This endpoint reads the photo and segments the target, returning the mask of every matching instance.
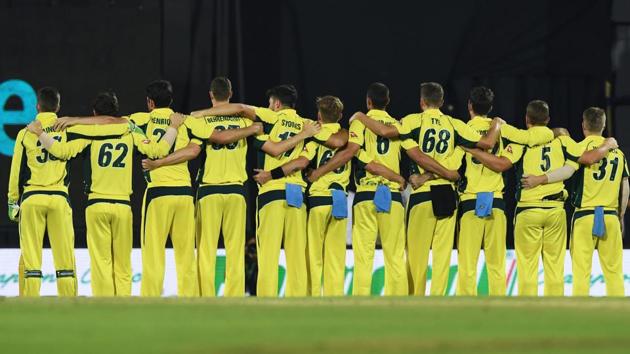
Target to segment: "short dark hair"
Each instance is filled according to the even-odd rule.
[[[96,115],[118,116],[119,112],[119,104],[118,99],[116,95],[113,91],[103,91],[98,93],[95,99],[94,99],[92,107]]]
[[[591,107],[586,109],[583,113],[583,120],[585,123],[587,130],[591,132],[602,132],[605,126],[606,120],[606,115],[604,110],[600,108],[596,107]]]
[[[37,94],[37,98],[40,111],[45,112],[58,112],[60,105],[60,93],[56,88],[52,87],[43,87],[38,90]]]
[[[316,103],[319,112],[321,116],[323,121],[327,123],[336,123],[341,119],[344,106],[340,99],[334,96],[327,95],[322,97],[317,98]]]
[[[226,101],[230,98],[232,90],[232,85],[230,80],[226,77],[217,77],[212,80],[210,87],[210,90],[216,100],[221,101]]]
[[[434,82],[427,82],[421,83],[420,90],[420,94],[422,99],[424,99],[427,104],[437,107],[441,107],[443,103],[444,97],[444,90],[442,86],[438,83]]]
[[[493,105],[494,95],[493,91],[487,87],[479,86],[480,87],[475,87],[471,90],[469,100],[471,104],[474,113],[480,115],[487,115],[491,110]]]
[[[549,119],[549,108],[548,104],[544,101],[540,100],[533,100],[527,104],[526,114],[529,119],[531,124],[536,125],[546,125]]]
[[[282,105],[288,107],[295,108],[298,98],[298,94],[296,89],[293,85],[289,84],[285,84],[270,88],[266,93],[268,97],[276,99],[281,102]]]
[[[154,103],[156,108],[162,108],[169,107],[172,103],[173,91],[172,86],[170,82],[165,80],[157,80],[148,84],[146,88],[146,92],[147,98],[151,99]]]
[[[369,85],[368,87],[366,96],[370,99],[374,108],[379,109],[385,109],[389,105],[390,101],[390,92],[388,87],[384,84],[380,82],[376,82]]]

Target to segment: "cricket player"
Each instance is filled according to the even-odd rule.
[[[190,175],[186,159],[173,165],[160,167],[154,170],[145,172],[147,187],[144,195],[142,215],[141,236],[143,268],[141,288],[141,296],[161,296],[165,269],[165,249],[167,239],[170,235],[175,253],[178,287],[178,296],[189,297],[199,295],[199,289],[195,253],[195,236],[194,205]],[[173,91],[170,82],[163,80],[156,80],[146,86],[146,100],[148,112],[133,113],[128,119],[139,126],[151,140],[160,141],[166,133],[171,123],[170,116],[174,114],[171,108]],[[200,153],[202,141],[190,137],[186,123],[178,128],[177,138],[171,152],[185,149],[190,159]],[[126,119],[106,116],[100,116],[87,119],[72,119],[59,122],[59,127],[75,124],[104,124],[123,121]]]
[[[211,115],[202,115],[200,119],[195,120],[200,124],[193,124],[189,121],[187,126],[193,136],[204,141],[203,150],[205,152],[198,176],[199,185],[196,198],[197,254],[201,296],[216,296],[215,281],[216,255],[220,235],[223,234],[226,251],[226,265],[224,297],[244,296],[245,289],[244,258],[246,215],[247,208],[245,183],[247,179],[246,165],[247,137],[262,132],[262,125],[242,116],[234,115],[215,116]],[[217,77],[211,82],[209,95],[214,108],[228,104],[232,95],[232,85],[227,77]],[[150,170],[176,163],[185,150],[180,150],[160,160],[143,159],[143,168]]]
[[[518,293],[522,296],[536,296],[538,292],[538,270],[539,260],[542,255],[544,271],[544,296],[562,296],[564,292],[564,261],[566,242],[566,216],[564,206],[567,193],[562,182],[554,179],[552,183],[525,190],[519,185],[517,189],[517,206],[515,214],[515,243],[518,277]],[[558,137],[549,143],[533,147],[529,147],[513,143],[506,145],[500,157],[477,149],[467,150],[481,163],[496,172],[503,172],[516,165],[517,180],[526,175],[541,175],[567,165],[577,169],[579,163],[587,161],[593,156],[598,157],[595,162],[602,158],[611,149],[607,146],[580,155],[575,143],[568,137]],[[549,108],[545,101],[534,100],[527,105],[526,116],[526,125],[533,134],[548,134]]]
[[[354,201],[354,215],[352,236],[355,261],[353,288],[353,295],[370,295],[374,252],[376,239],[379,234],[385,258],[385,295],[408,295],[407,273],[405,267],[405,250],[404,209],[400,192],[401,184],[372,173],[365,168],[371,162],[376,162],[399,174],[400,168],[401,147],[405,148],[407,153],[413,160],[432,171],[455,180],[459,178],[457,172],[448,170],[418,150],[417,143],[409,139],[404,144],[402,138],[408,136],[409,131],[385,111],[389,103],[389,89],[383,83],[373,83],[368,88],[366,98],[368,111],[367,115],[359,112],[353,116],[350,128],[350,137],[347,147],[334,155],[332,159],[312,172],[309,178],[314,184],[327,173],[341,167],[354,156],[358,157],[354,167],[357,190]]]
[[[46,230],[50,241],[56,271],[58,296],[77,296],[74,250],[74,236],[72,214],[68,194],[69,175],[67,162],[57,158],[44,148],[36,135],[24,128],[17,135],[11,166],[8,190],[8,203],[9,219],[19,222],[21,255],[20,266],[20,294],[26,296],[38,296],[40,292],[42,273],[41,267],[42,259],[43,238]],[[46,87],[39,90],[37,96],[37,115],[34,119],[41,124],[41,129],[49,134],[52,139],[62,142],[66,141],[68,132],[57,132],[53,129],[60,106],[60,94],[56,88]],[[128,125],[112,126],[107,129],[75,128],[71,132],[85,136],[120,135],[128,131]]]
[[[332,148],[338,148],[344,145],[343,132],[332,135],[327,129],[320,132],[319,125],[301,117],[296,113],[297,92],[292,85],[279,85],[266,92],[269,98],[269,108],[254,107],[242,104],[228,104],[196,113],[203,115],[241,115],[254,120],[258,119],[262,121],[264,134],[256,137],[256,148],[260,149],[259,163],[264,170],[272,171],[278,178],[260,187],[257,205],[258,209],[257,224],[257,240],[259,269],[257,287],[257,296],[278,296],[278,266],[280,247],[284,243],[287,266],[286,296],[307,296],[306,239],[306,208],[303,202],[303,195],[306,185],[299,172],[284,176],[281,167],[284,163],[298,157],[304,148],[304,139],[312,137]],[[292,142],[287,146],[280,143]]]
[[[597,249],[606,284],[607,296],[625,296],[624,290],[622,230],[622,224],[630,191],[628,184],[628,168],[625,156],[620,149],[608,150],[604,158],[596,164],[594,159],[581,164],[573,178],[573,188],[571,201],[575,209],[572,220],[573,224],[570,243],[573,275],[573,296],[588,296],[590,287],[593,252]],[[615,147],[614,141],[603,138],[602,133],[605,127],[606,117],[603,108],[592,107],[585,110],[583,114],[582,128],[585,139],[577,144],[580,153],[603,147]],[[569,165],[540,176],[529,176],[522,181],[529,188],[542,184],[554,183],[555,178],[567,179],[575,172]]]
[[[132,170],[133,164],[132,153],[136,150],[142,154],[155,158],[165,156],[171,148],[177,136],[177,129],[183,123],[183,119],[171,119],[171,123],[163,138],[158,142],[148,139],[140,129],[135,129],[129,134],[118,137],[103,137],[98,140],[82,138],[73,133],[68,133],[68,142],[59,142],[42,130],[41,123],[37,121],[29,125],[29,131],[38,136],[41,143],[50,154],[62,160],[68,160],[82,153],[84,160],[84,185],[88,200],[85,212],[88,248],[90,256],[91,270],[91,284],[93,296],[130,296],[132,272],[131,266],[132,234],[133,230],[132,226],[133,218],[130,201],[132,190]],[[94,115],[118,116],[119,106],[117,96],[112,92],[103,92],[98,94],[93,104]]]
[[[458,238],[458,281],[456,291],[457,295],[472,296],[477,295],[477,266],[480,249],[483,248],[488,272],[489,292],[490,296],[506,296],[506,277],[505,268],[507,223],[505,213],[505,203],[503,197],[504,182],[503,175],[488,168],[475,159],[471,154],[466,154],[465,161],[466,165],[465,176],[459,183],[460,199],[459,209],[460,217],[460,224]],[[471,90],[468,105],[470,119],[467,124],[481,135],[485,135],[490,127],[491,119],[487,117],[493,107],[494,93],[487,87],[476,87]],[[551,131],[545,130],[539,134],[532,134],[526,130],[519,130],[507,124],[502,124],[500,138],[492,151],[495,156],[499,156],[507,144],[516,143],[533,146],[549,143],[555,137]]]

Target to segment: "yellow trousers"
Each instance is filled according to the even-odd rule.
[[[432,271],[430,295],[435,296],[441,296],[446,295],[451,257],[453,247],[456,222],[456,211],[451,217],[436,218],[433,213],[432,203],[430,197],[430,192],[412,193],[407,209],[408,214],[407,223],[407,251],[410,294],[415,295],[425,295],[429,255],[432,252]]]
[[[286,202],[284,189],[264,193],[258,196],[257,236],[257,257],[258,263],[257,296],[266,297],[273,297],[278,296],[279,285],[278,280],[279,271],[278,266],[280,249],[283,243],[286,257],[286,278],[285,297],[299,297],[307,296],[307,290],[308,278],[306,262],[306,230],[307,216],[306,207],[303,203],[302,208],[289,207]]]
[[[566,213],[562,206],[545,208],[536,207],[528,208],[516,208],[515,227],[514,231],[518,278],[518,295],[523,296],[538,296],[538,278],[539,260],[542,255],[544,272],[544,296],[564,296],[564,261],[566,250]]]
[[[506,296],[506,267],[505,263],[506,253],[506,233],[507,229],[506,218],[504,211],[505,205],[502,199],[494,199],[492,213],[489,217],[481,218],[475,215],[475,199],[464,201],[460,204],[461,215],[458,239],[458,279],[456,294],[463,296],[477,296],[477,267],[480,251],[483,246],[487,270],[489,286],[489,296]]]
[[[226,252],[226,263],[224,296],[229,297],[244,296],[245,287],[244,258],[246,215],[245,188],[241,185],[207,185],[199,187],[197,198],[197,220],[198,267],[201,296],[216,296],[215,281],[216,258],[219,236],[223,234]]]
[[[43,239],[47,230],[56,271],[58,296],[77,296],[77,284],[75,271],[74,238],[72,211],[68,202],[67,194],[63,192],[47,191],[30,191],[23,195],[21,204],[19,225],[21,256],[24,274],[22,295],[27,296],[39,296],[40,292],[42,275],[41,271]]]
[[[375,192],[359,192],[355,195],[353,211],[353,225],[352,238],[354,258],[353,295],[368,296],[371,292],[375,245],[378,236],[380,236],[384,257],[385,269],[385,295],[402,296],[408,294],[408,284],[405,266],[405,251],[404,210],[400,193],[392,192],[392,205],[389,213],[378,213],[373,202]]]
[[[143,273],[142,271],[141,296],[161,296],[162,292],[165,267],[165,248],[167,239],[170,234],[174,250],[177,275],[178,296],[199,296],[199,289],[195,256],[195,233],[194,206],[191,187],[148,187],[144,194],[141,234]]]
[[[337,219],[332,216],[332,197],[309,197],[309,204],[310,208],[308,218],[307,232],[308,238],[308,252],[311,296],[344,296],[345,259],[346,249],[347,219]]]
[[[623,253],[622,235],[619,218],[615,210],[606,210],[604,215],[606,233],[603,238],[592,237],[592,230],[594,219],[593,210],[578,210],[574,212],[572,234],[570,245],[573,274],[573,296],[589,296],[593,253],[597,249],[600,262],[606,284],[607,296],[624,296]]]
[[[133,215],[129,201],[122,201],[102,199],[90,199],[86,209],[87,243],[90,256],[91,272],[91,284],[93,296],[131,296],[131,286],[132,270],[131,266],[132,232]]]

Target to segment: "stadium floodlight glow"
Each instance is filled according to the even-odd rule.
[[[15,141],[6,133],[5,126],[10,125],[26,125],[35,117],[37,113],[36,109],[37,97],[33,87],[25,81],[17,79],[11,79],[0,84],[0,124],[2,128],[0,131],[0,154],[12,157]],[[17,96],[22,101],[22,110],[6,110],[5,106],[8,100],[11,96]]]

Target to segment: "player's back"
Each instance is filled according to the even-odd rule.
[[[168,108],[157,108],[149,113],[142,112],[131,115],[129,119],[143,129],[148,138],[158,142],[165,134],[170,124],[170,115],[174,113],[172,109]],[[183,162],[175,164],[161,167],[154,170],[145,172],[145,176],[149,187],[156,186],[179,186],[183,185],[190,186],[191,180],[187,162]],[[185,148],[191,142],[185,124],[179,127],[176,140],[171,152]],[[196,119],[188,117],[187,119]]]
[[[460,192],[471,195],[471,197],[480,192],[495,192],[495,197],[501,198],[504,185],[503,177],[502,173],[496,172],[490,169],[481,163],[470,154],[465,154],[466,165],[465,174],[459,186]],[[478,116],[471,119],[467,124],[481,135],[486,135],[491,125],[492,119]],[[491,153],[498,156],[504,147],[504,139],[499,139],[496,144]]]
[[[336,189],[345,190],[349,182],[350,174],[350,161],[348,163],[328,173],[317,180],[310,186],[309,193],[312,196],[330,196],[330,189]],[[307,144],[304,150],[312,149],[316,149],[315,156],[315,168],[325,165],[335,154],[340,149],[332,149],[320,143],[312,142]],[[322,130],[328,130],[333,134],[338,132],[342,127],[337,123],[327,123],[322,126]]]
[[[18,173],[19,185],[27,192],[31,190],[51,190],[67,192],[67,187],[69,183],[69,179],[68,166],[66,161],[58,159],[47,151],[42,145],[35,134],[30,133],[24,128],[18,134],[16,144],[20,145],[16,147],[22,149],[21,156],[21,165],[18,172],[12,170],[12,173]],[[38,114],[36,119],[41,122],[43,131],[57,141],[66,142],[66,131],[57,132],[52,128],[57,119],[56,113],[47,112]]]
[[[198,181],[203,184],[242,184],[247,180],[246,165],[247,143],[247,139],[243,139],[229,144],[223,144],[209,143],[205,144],[204,155],[198,177]],[[208,116],[200,119],[200,123],[206,126],[208,131],[221,131],[231,129],[236,129],[248,127],[252,124],[252,120],[237,116]],[[192,136],[196,136],[196,129],[192,128]]]
[[[353,121],[350,130],[350,142],[359,142],[365,152],[361,152],[356,165],[356,173],[355,177],[357,184],[357,191],[373,191],[379,184],[388,185],[393,191],[397,191],[400,186],[396,183],[390,181],[383,177],[372,174],[365,170],[363,161],[374,161],[385,166],[395,172],[400,174],[401,143],[401,139],[391,139],[379,136],[364,126],[360,121]],[[386,112],[382,110],[372,109],[367,113],[368,117],[381,123],[389,126],[393,125],[398,127],[399,131],[401,130],[400,123]],[[362,138],[357,136],[361,134]]]
[[[516,171],[516,180],[519,181],[524,175],[541,175],[562,167],[568,162],[577,167],[577,157],[573,156],[567,151],[572,149],[571,144],[576,144],[568,137],[559,137],[546,144],[540,145],[533,147],[528,147],[516,144],[510,144],[506,149],[509,153],[511,149],[521,149],[522,157],[515,165]],[[520,183],[517,184],[517,201],[520,206],[527,206],[526,203],[536,203],[544,200],[551,201],[563,201],[566,196],[563,182],[557,182],[537,186],[531,189],[524,189],[520,187]],[[547,127],[535,127],[543,129]]]
[[[573,188],[572,202],[575,207],[580,208],[593,208],[598,206],[615,209],[618,207],[620,189],[623,178],[628,176],[628,168],[625,156],[620,149],[615,149],[610,151],[599,163],[588,166],[581,165],[572,180]],[[580,151],[588,151],[597,148],[604,143],[605,138],[601,136],[588,136],[578,144]]]
[[[462,121],[451,117],[442,113],[439,109],[428,109],[423,112],[409,115],[403,119],[403,126],[407,127],[410,131],[410,135],[414,140],[418,142],[421,151],[428,155],[438,162],[447,167],[457,169],[460,166],[451,166],[451,159],[456,151],[456,146],[474,147],[480,136],[471,129]],[[429,191],[432,185],[449,184],[453,183],[443,178],[439,178],[434,180],[429,181],[413,192],[420,192]],[[426,171],[416,165],[418,172],[423,173]]]
[[[129,200],[128,199],[132,192],[132,174],[134,143],[131,133],[121,137],[104,140],[93,140],[90,146],[84,150],[84,176],[85,192],[89,194],[89,199],[98,198]]]

